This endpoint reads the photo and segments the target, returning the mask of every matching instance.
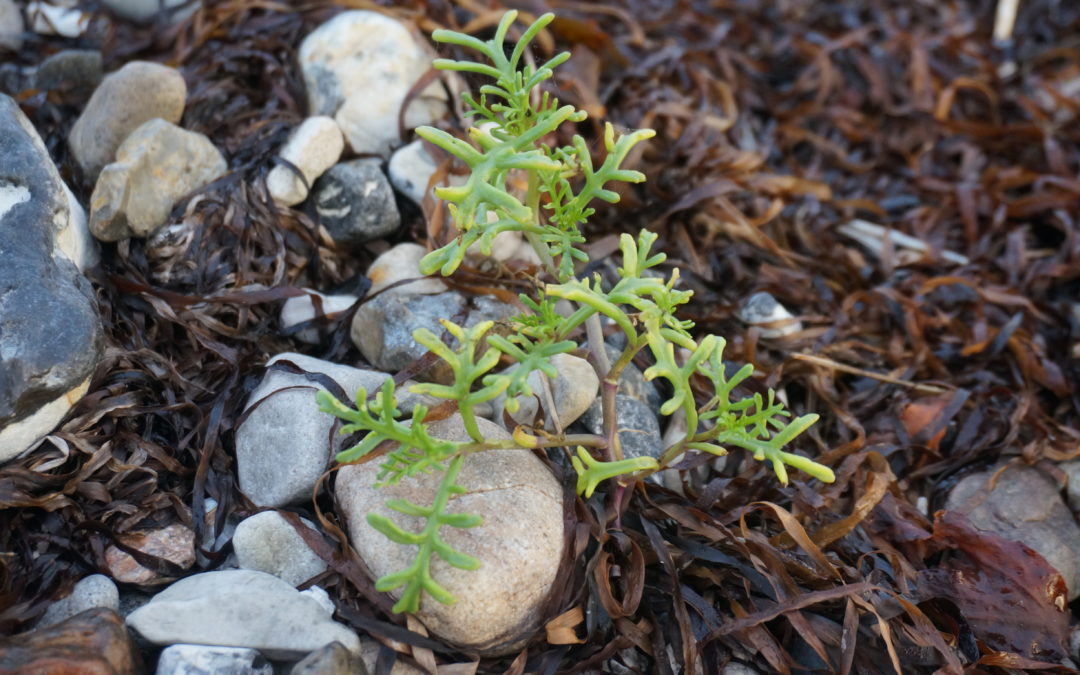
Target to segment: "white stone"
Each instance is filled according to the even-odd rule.
[[[480,514],[485,520],[479,527],[465,529],[444,527],[439,534],[453,548],[480,560],[481,568],[472,571],[455,568],[435,557],[431,569],[433,578],[457,598],[453,605],[444,605],[425,595],[416,616],[431,632],[465,650],[487,655],[500,655],[514,651],[539,628],[541,606],[555,582],[563,547],[562,487],[547,468],[530,450],[499,450],[469,455],[456,482],[467,491],[454,497],[450,511]],[[351,543],[376,578],[402,570],[414,560],[415,547],[392,543],[365,520],[368,513],[380,513],[407,531],[416,531],[423,520],[388,509],[387,499],[405,499],[420,505],[431,505],[442,474],[425,474],[382,488],[373,487],[380,469],[377,462],[344,466],[338,473],[336,491],[340,512],[347,522]],[[427,425],[431,435],[456,441],[468,438],[459,414]],[[477,419],[482,435],[490,439],[509,439],[508,432],[484,419]]]
[[[88,609],[101,607],[119,611],[119,592],[114,582],[106,576],[101,574],[95,574],[85,577],[76,583],[71,593],[67,596],[49,606],[37,625],[41,627],[50,626],[65,620]]]
[[[417,140],[400,148],[393,153],[388,163],[387,172],[394,188],[422,207],[423,197],[429,193],[428,186],[432,176],[438,168],[435,160],[429,153],[421,140]],[[448,174],[447,179],[436,185],[461,186],[468,180],[466,175]]]
[[[398,119],[400,110],[410,89],[430,68],[432,59],[429,50],[417,42],[410,31],[395,19],[374,11],[354,10],[344,12],[323,24],[307,36],[301,44],[299,58],[309,97],[309,115],[333,115],[355,153],[387,156],[399,138]],[[445,93],[436,81],[410,102],[404,117],[406,128],[432,123],[446,112]]]
[[[317,315],[314,297],[318,297],[321,302],[319,316],[333,317],[351,308],[360,299],[352,295],[326,295],[310,289],[304,289],[307,295],[288,298],[283,304],[280,315],[281,328],[287,330],[297,325],[314,319]],[[317,344],[321,343],[318,328],[306,328],[297,332],[291,336],[298,340],[310,344]]]
[[[67,196],[68,206],[68,212],[66,222],[62,224],[57,235],[57,248],[64,255],[82,272],[97,265],[100,259],[98,246],[89,229],[87,215],[80,203],[65,182],[60,181]]]
[[[31,198],[30,190],[26,187],[21,185],[9,185],[5,184],[0,186],[0,218],[2,218],[14,207],[22,203],[28,202]]]
[[[90,382],[89,378],[77,387],[57,398],[41,406],[37,411],[25,418],[0,428],[0,464],[14,458],[36,446],[45,436],[52,432],[63,419],[74,404],[78,402],[88,390]]]
[[[567,354],[559,354],[551,357],[551,362],[558,372],[558,377],[548,379],[559,420],[564,429],[585,413],[596,398],[599,390],[599,379],[594,368],[584,359]],[[546,377],[539,371],[533,371],[527,380],[533,391],[533,396],[519,396],[519,410],[515,413],[506,413],[519,424],[531,425],[538,410],[544,407],[543,379]],[[495,420],[501,424],[506,397],[500,395],[493,403]],[[518,366],[513,366],[505,372],[511,372]],[[546,427],[551,428],[550,418]]]
[[[237,471],[240,489],[259,507],[279,507],[312,499],[313,489],[334,454],[342,448],[343,437],[332,434],[336,418],[319,410],[315,395],[322,385],[299,374],[270,370],[248,399],[247,407],[256,406],[236,431]],[[370,392],[379,387],[388,375],[337,364],[296,353],[282,353],[268,361],[268,367],[286,360],[307,372],[327,375],[340,385],[351,400],[360,387]]]
[[[0,0],[0,51],[8,50],[16,53],[23,45],[23,34],[25,27],[19,6],[11,0]]]
[[[292,526],[277,511],[265,511],[242,520],[233,534],[233,545],[239,567],[270,573],[295,587],[326,570],[326,564],[305,542]],[[303,518],[302,523],[314,531],[316,525]]]
[[[334,641],[340,642],[353,653],[359,653],[359,639],[355,632],[332,620],[330,612],[317,600],[300,592],[276,576],[252,570],[227,570],[196,574],[174,583],[127,617],[127,625],[156,645],[195,644],[254,648],[272,659],[295,660]]]
[[[524,240],[521,232],[515,231],[505,231],[495,235],[492,241],[490,253],[485,255],[481,250],[479,242],[470,246],[467,252],[467,257],[475,264],[482,264],[487,261],[505,262],[516,256]],[[498,218],[493,212],[489,212],[490,219]]]
[[[408,279],[417,279],[409,283],[396,287],[387,292],[409,294],[438,294],[447,290],[447,286],[441,279],[434,277],[424,277],[419,268],[420,261],[427,254],[427,250],[421,245],[413,243],[402,243],[381,254],[369,267],[367,274],[372,283],[368,295],[373,295],[400,281]]]
[[[316,179],[337,162],[344,149],[344,140],[340,128],[332,118],[324,116],[308,117],[293,133],[280,151],[279,156],[296,166],[302,173],[307,185],[287,166],[278,165],[271,170],[267,178],[267,188],[275,202],[288,206],[298,204],[307,198],[309,189]]]
[[[273,666],[256,650],[245,648],[184,644],[176,644],[166,648],[160,654],[155,675],[273,675]]]
[[[751,296],[738,311],[738,318],[749,325],[758,327],[762,337],[769,339],[783,337],[804,330],[801,322],[769,293],[765,292],[759,292]]]
[[[90,15],[74,7],[65,7],[35,0],[27,4],[27,16],[30,21],[31,29],[36,33],[43,35],[57,35],[69,38],[77,38],[85,32],[89,24]]]

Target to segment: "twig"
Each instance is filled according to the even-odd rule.
[[[791,354],[794,359],[834,369],[839,371],[861,376],[913,389],[927,393],[946,393],[947,389],[933,385],[914,382],[840,363],[828,358],[814,355],[799,353]]]

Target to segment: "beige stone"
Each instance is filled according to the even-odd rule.
[[[309,189],[320,176],[337,162],[344,149],[344,139],[338,125],[331,117],[315,116],[306,119],[293,133],[280,151],[279,156],[299,169],[304,180],[289,167],[280,165],[274,167],[267,176],[267,188],[272,198],[278,203],[288,206],[299,204],[307,198]]]
[[[507,654],[528,640],[539,627],[541,606],[553,584],[563,550],[562,488],[541,460],[526,450],[499,450],[478,453],[467,458],[457,481],[468,491],[451,499],[451,511],[481,514],[484,524],[468,529],[444,527],[440,534],[449,545],[482,561],[479,570],[471,571],[454,568],[437,558],[432,565],[432,576],[457,599],[453,605],[444,605],[426,596],[416,617],[433,633],[462,648],[490,655]],[[430,506],[442,474],[426,475],[383,488],[374,488],[379,462],[345,466],[338,474],[336,496],[348,524],[351,543],[377,578],[404,568],[414,559],[415,547],[393,544],[366,522],[367,512],[384,514],[406,530],[416,530],[422,520],[390,510],[384,503],[390,499],[403,499]],[[430,432],[437,437],[455,440],[467,438],[460,415],[429,424]],[[488,438],[509,438],[507,431],[480,418],[481,432]]]

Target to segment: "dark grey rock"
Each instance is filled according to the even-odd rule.
[[[946,509],[965,514],[976,528],[995,533],[1008,539],[1020,542],[1039,553],[1052,566],[1060,572],[1066,583],[1070,602],[1080,595],[1080,527],[1060,496],[1057,484],[1037,469],[1024,466],[1012,466],[998,474],[994,471],[972,474],[962,479],[953,489],[946,502]]]
[[[436,294],[412,295],[384,293],[361,306],[354,317],[351,329],[351,338],[368,361],[381,370],[389,372],[398,372],[425,354],[428,350],[413,339],[412,334],[416,329],[427,328],[438,335],[442,333],[441,319],[453,319],[464,314],[466,300],[459,292],[448,292]],[[503,319],[517,313],[512,307],[488,297],[481,296],[475,299],[475,307],[469,314],[463,325],[470,327],[482,321]]]
[[[0,463],[21,453],[54,428],[79,395],[102,357],[103,335],[93,290],[74,264],[63,254],[58,241],[68,221],[70,206],[65,188],[40,137],[12,99],[0,94],[0,214],[0,345]]]
[[[38,67],[34,74],[34,88],[41,90],[51,90],[69,86],[72,90],[85,92],[93,90],[103,79],[103,61],[101,53],[95,50],[71,49],[61,51],[45,59]]]
[[[273,667],[258,651],[249,648],[216,646],[189,644],[175,644],[164,649],[159,658],[156,675],[273,675]]]
[[[621,394],[616,394],[617,420],[616,422],[624,458],[646,457],[661,458],[663,447],[658,418],[654,408],[635,398]],[[598,398],[580,419],[593,434],[603,434],[602,402]]]
[[[631,362],[624,368],[619,382],[618,393],[639,400],[655,410],[659,410],[662,402],[662,398],[654,383],[646,380],[641,369]],[[605,344],[610,362],[614,364],[621,354],[622,350],[610,344]]]
[[[355,245],[390,235],[400,227],[400,218],[391,184],[381,169],[381,160],[374,158],[347,161],[337,164],[317,180],[314,186],[314,207],[319,222],[328,232],[336,243],[348,245]]]

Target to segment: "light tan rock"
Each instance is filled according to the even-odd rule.
[[[295,130],[279,153],[280,157],[294,165],[300,170],[308,185],[288,167],[279,165],[274,167],[267,176],[267,188],[272,198],[278,203],[289,206],[301,203],[308,197],[309,189],[320,176],[337,162],[344,149],[344,138],[337,124],[331,117],[315,116],[308,118]]]
[[[596,399],[599,389],[599,379],[594,368],[584,359],[567,354],[558,354],[551,358],[551,362],[558,372],[558,376],[549,380],[552,398],[561,424],[565,428],[584,414]],[[540,371],[535,371],[528,376],[528,382],[534,393],[530,396],[519,395],[519,410],[515,413],[508,413],[513,420],[520,424],[531,424],[538,410],[544,407],[543,381],[544,377]],[[494,400],[495,420],[501,421],[506,399],[504,395]],[[549,421],[551,416],[545,415]],[[508,372],[517,367],[513,366]]]
[[[427,250],[421,245],[413,243],[402,243],[381,254],[368,269],[367,276],[373,282],[368,294],[372,295],[400,281],[408,279],[417,279],[415,281],[396,287],[390,291],[408,294],[437,294],[447,290],[446,284],[440,279],[435,277],[427,278],[420,272],[419,265],[422,258],[427,254]]]
[[[141,61],[131,61],[117,71],[107,75],[91,97],[69,134],[68,141],[73,154],[87,176],[95,180],[103,168],[113,160],[120,145],[130,134],[147,121],[158,117],[172,123],[178,123],[183,115],[187,92],[186,84],[179,71],[156,63]]]
[[[116,154],[116,161],[102,169],[91,198],[90,231],[101,241],[116,241],[132,236],[148,237],[165,225],[175,203],[185,195],[203,186],[224,174],[227,168],[225,159],[204,134],[185,130],[165,120],[156,118],[140,126],[121,144]]]
[[[451,547],[481,560],[481,567],[473,572],[454,568],[437,558],[432,564],[432,574],[458,601],[446,606],[426,596],[416,617],[433,633],[462,648],[489,655],[507,654],[528,640],[539,626],[541,605],[552,587],[563,550],[562,488],[544,464],[528,450],[478,452],[467,459],[457,481],[467,492],[452,498],[450,511],[480,514],[484,519],[483,525],[468,529],[444,527],[440,534]],[[412,562],[416,548],[392,543],[365,521],[367,512],[384,514],[406,530],[416,530],[422,520],[390,510],[384,503],[390,499],[405,499],[424,506],[432,503],[441,475],[426,475],[383,488],[373,487],[380,468],[377,462],[346,466],[338,472],[336,497],[348,524],[351,543],[377,578],[402,569]],[[429,424],[433,436],[454,440],[467,438],[460,415]],[[481,432],[488,438],[509,438],[507,431],[480,418]]]

